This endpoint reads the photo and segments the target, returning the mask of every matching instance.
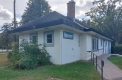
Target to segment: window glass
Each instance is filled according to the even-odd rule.
[[[37,33],[33,33],[31,34],[30,35],[30,43],[35,44],[39,41],[38,40]]]
[[[37,41],[37,36],[33,36],[32,39],[32,41],[35,45]]]
[[[44,42],[47,47],[53,47],[54,45],[54,31],[46,31],[48,32],[44,32]]]
[[[92,41],[92,49],[94,50],[98,50],[99,42],[100,41],[96,38],[93,38]]]
[[[101,47],[103,44],[103,40],[101,38]]]
[[[52,43],[52,34],[47,34],[47,43]]]
[[[107,40],[106,42],[106,48],[107,46]]]

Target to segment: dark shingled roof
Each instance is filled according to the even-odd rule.
[[[13,30],[9,31],[9,33],[13,33],[25,31],[30,30],[42,28],[53,26],[61,24],[64,24],[74,28],[77,29],[84,31],[87,31],[85,32],[89,31],[93,31],[99,34],[109,38],[109,37],[98,31],[94,29],[82,22],[76,19],[75,20],[74,22],[72,19],[71,19],[55,11],[52,12],[39,18],[25,24]]]

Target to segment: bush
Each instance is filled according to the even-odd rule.
[[[19,52],[15,51],[9,52],[8,57],[8,59],[11,61],[11,65],[9,65],[15,68],[24,69],[32,69],[38,66],[43,65],[50,65],[51,64],[50,60],[50,56],[48,52],[47,52],[45,48],[47,47],[43,46],[42,49],[39,49],[39,45],[34,44],[32,45],[31,43],[31,45],[28,43],[23,43],[20,45],[20,49]]]
[[[21,56],[20,57],[21,54],[20,53],[16,51],[11,51],[13,52],[9,52],[7,56],[8,60],[11,62],[9,66],[11,67],[18,68],[18,61],[20,60]]]
[[[118,44],[120,45],[116,45],[114,48],[114,52],[115,54],[119,54],[122,55],[122,44]]]

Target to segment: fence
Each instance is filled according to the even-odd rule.
[[[91,53],[91,61],[93,63],[93,65],[95,65],[96,69],[97,70],[99,68],[101,72],[101,78],[103,80],[103,67],[104,67],[104,61],[101,59],[96,54],[94,54],[94,51],[87,51],[88,52]],[[100,61],[99,63],[97,62]],[[99,64],[100,63],[100,64]]]

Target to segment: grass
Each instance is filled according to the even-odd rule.
[[[0,66],[3,66],[8,64],[7,53],[0,53]]]
[[[112,56],[108,58],[109,60],[110,61],[116,65],[121,69],[122,69],[122,57],[116,56]]]
[[[37,69],[31,70],[15,70],[7,68],[0,69],[0,80],[100,80],[100,78],[101,78],[99,74],[95,69],[95,68],[91,63],[87,62],[76,62],[74,63],[69,64],[58,66],[54,65],[39,67]],[[1,54],[0,53],[0,57],[1,59],[1,55],[4,56]],[[7,55],[5,54],[4,54],[5,57]]]

